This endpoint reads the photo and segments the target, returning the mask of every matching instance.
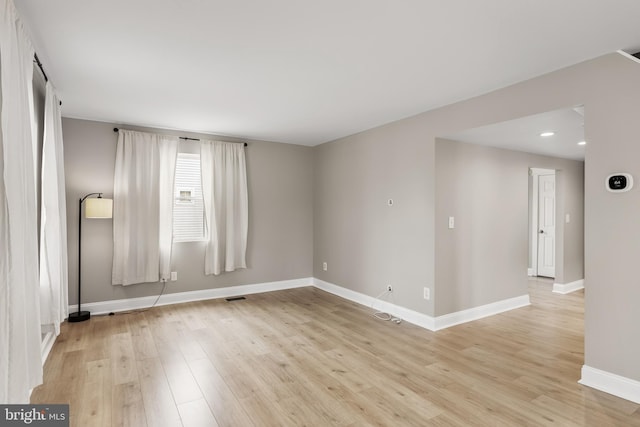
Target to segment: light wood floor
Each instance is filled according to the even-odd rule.
[[[640,406],[577,384],[583,362],[583,292],[563,296],[551,293],[551,283],[531,280],[530,285],[532,306],[433,333],[404,322],[399,325],[374,319],[370,310],[311,287],[249,296],[244,301],[230,302],[216,300],[155,308],[143,313],[96,317],[85,323],[65,324],[45,366],[45,383],[33,391],[31,403],[69,403],[72,426],[235,426],[449,426],[583,426],[640,426]]]

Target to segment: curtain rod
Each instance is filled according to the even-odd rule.
[[[197,138],[183,137],[179,137],[179,139],[191,141],[199,141],[201,140]],[[113,128],[114,133],[119,131],[119,128]],[[244,145],[246,147],[249,145],[245,142]]]
[[[47,82],[49,81],[48,77],[38,56],[37,53],[34,53],[34,60],[42,73],[45,80]]]
[[[34,52],[34,62],[36,63],[40,70],[45,80],[45,82],[48,82],[49,80],[47,75],[45,71],[44,70],[43,66],[37,55],[38,54]],[[59,101],[59,105],[62,105],[62,101]]]

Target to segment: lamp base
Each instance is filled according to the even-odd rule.
[[[78,312],[70,313],[68,317],[68,321],[71,322],[80,322],[85,321],[90,319],[91,313],[88,311],[82,311]]]

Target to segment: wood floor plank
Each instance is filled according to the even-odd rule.
[[[135,361],[136,357],[130,332],[125,333],[118,333],[110,336],[110,346],[111,350],[110,354],[113,379],[113,384],[122,384],[138,380],[138,374]]]
[[[174,335],[173,345],[177,345],[181,352],[185,360],[195,360],[206,357],[206,354],[196,339],[193,331],[186,325],[184,321],[181,320],[177,322],[171,322],[170,324],[174,329],[175,334]]]
[[[119,427],[143,427],[147,426],[146,416],[140,387],[138,382],[114,385],[112,391],[112,425]]]
[[[174,400],[178,405],[189,402],[202,399],[203,397],[202,393],[186,361],[177,361],[176,360],[166,363],[162,363],[163,368],[173,396]]]
[[[183,403],[178,405],[178,409],[182,422],[185,427],[219,427],[219,426],[209,407],[204,399],[199,399],[191,402]]]
[[[397,324],[376,319],[370,309],[310,287],[247,296],[245,300],[230,302],[221,299],[161,307],[112,316],[96,316],[80,324],[65,323],[44,367],[44,384],[33,390],[32,403],[69,403],[71,426],[247,426],[493,426],[640,426],[640,405],[577,384],[584,359],[584,291],[564,295],[552,294],[550,281],[529,280],[532,305],[433,333],[406,322]]]
[[[208,327],[206,317],[203,315],[205,311],[204,310],[205,305],[201,302],[192,302],[188,303],[185,303],[187,310],[180,310],[179,313],[185,326],[190,330],[194,330],[205,329]]]
[[[148,322],[144,316],[129,317],[128,325],[136,361],[137,360],[142,360],[148,358],[158,357],[158,353],[150,327]]]
[[[182,426],[181,420],[177,409],[177,405],[172,394],[161,363],[158,358],[150,358],[136,362],[138,367],[140,378],[140,388],[144,405],[147,424],[154,427],[177,427]]]
[[[100,427],[107,427],[112,425],[112,377],[111,372],[110,359],[102,360],[87,362],[87,379],[84,383],[81,406],[82,410],[78,418],[78,424],[82,425]]]
[[[237,426],[243,426],[250,427],[254,425],[248,416],[240,402],[220,375],[209,359],[197,359],[189,362],[190,368],[217,422],[221,427],[226,426],[230,427]]]

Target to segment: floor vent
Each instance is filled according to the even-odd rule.
[[[244,300],[247,299],[243,296],[237,296],[239,297],[235,297],[225,298],[226,301],[231,302],[240,300]]]

